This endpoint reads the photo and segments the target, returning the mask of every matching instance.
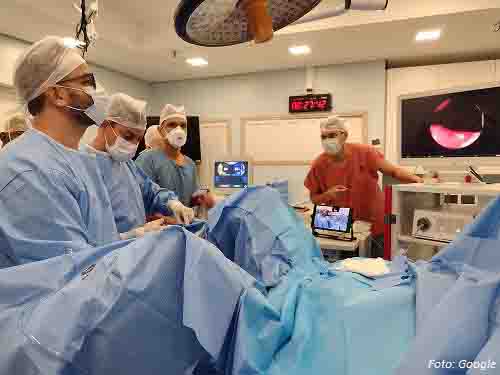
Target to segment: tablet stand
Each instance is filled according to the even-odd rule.
[[[353,230],[353,226],[351,223],[350,232],[350,236],[349,237],[337,235],[335,234],[321,234],[316,231],[313,228],[313,235],[319,237],[334,239],[336,240],[350,242],[356,240],[356,237],[354,237]]]

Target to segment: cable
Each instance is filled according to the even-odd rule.
[[[96,41],[97,37],[97,33],[95,29],[95,24],[94,22],[98,14],[98,0],[93,0],[88,8],[85,0],[81,0],[80,8],[75,5],[75,7],[80,13],[80,21],[76,27],[76,31],[75,40],[82,41],[83,45],[79,47],[82,51],[83,58],[87,52],[90,45]]]
[[[85,57],[85,55],[88,49],[90,43],[90,39],[88,37],[87,28],[88,24],[86,14],[86,2],[85,0],[81,0],[81,7],[80,5],[81,15],[80,22],[76,27],[76,34],[75,38],[76,40],[80,40],[81,35],[83,32],[83,39],[84,45],[80,47],[78,47],[82,49],[82,57]]]

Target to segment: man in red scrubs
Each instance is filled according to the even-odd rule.
[[[336,116],[332,116],[321,122],[321,138],[324,151],[313,161],[312,166],[305,180],[304,185],[310,192],[311,201],[315,204],[324,204],[342,207],[351,207],[353,214],[353,219],[366,221],[372,223],[371,231],[374,245],[373,256],[383,256],[384,195],[378,184],[378,172],[389,175],[403,183],[421,183],[422,179],[388,162],[378,150],[368,145],[352,143],[346,143],[349,134],[348,125],[344,120]]]

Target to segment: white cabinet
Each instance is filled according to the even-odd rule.
[[[460,217],[464,223],[470,222],[491,200],[500,194],[500,184],[483,184],[439,183],[437,184],[404,184],[392,186],[392,204],[391,249],[392,257],[400,254],[401,249],[409,250],[409,257],[415,259],[428,259],[449,243],[443,239],[454,237],[450,233],[458,233],[462,230],[464,225],[460,226]],[[428,213],[429,220],[423,220],[418,227],[414,222],[416,209],[420,213]]]

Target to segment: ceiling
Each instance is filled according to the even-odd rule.
[[[387,60],[390,66],[402,66],[495,58],[500,58],[500,33],[493,33],[492,25],[500,20],[500,0],[389,0],[389,8],[383,12],[353,12],[337,17],[288,27],[277,33],[271,42],[259,45],[247,44],[229,47],[208,48],[189,45],[177,37],[173,25],[173,17],[178,0],[100,0],[100,14],[96,24],[100,37],[97,45],[90,50],[87,59],[97,64],[149,82],[156,82],[237,74],[268,70],[286,69],[314,65],[322,65],[379,60]],[[79,16],[71,4],[80,0],[45,0],[41,2],[29,0],[2,0],[2,11],[0,15],[0,33],[31,42],[38,40],[43,35],[73,36]],[[440,41],[417,44],[414,40],[416,31],[440,27],[444,31]],[[308,44],[312,49],[312,53],[306,57],[295,57],[288,54],[288,47],[295,44]],[[193,68],[185,63],[185,59],[191,57],[205,57],[210,64],[202,68]],[[311,14],[324,12],[338,4],[340,0],[324,0]]]

